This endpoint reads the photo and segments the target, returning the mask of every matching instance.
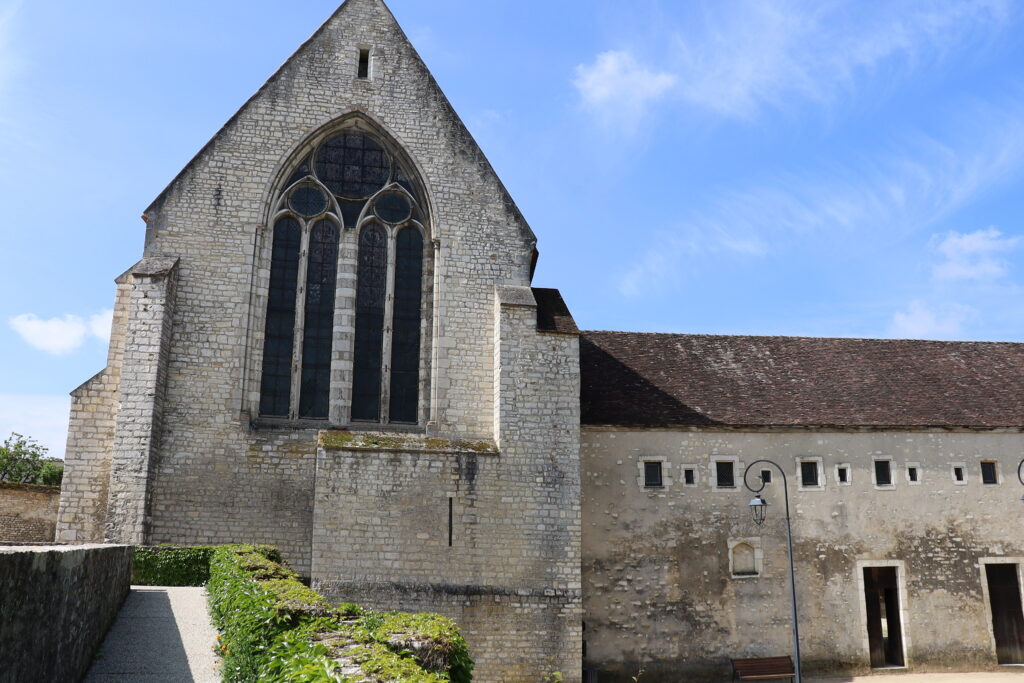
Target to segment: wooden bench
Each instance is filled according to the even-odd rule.
[[[734,680],[780,679],[784,678],[795,679],[795,671],[792,659],[788,656],[780,657],[731,659]]]

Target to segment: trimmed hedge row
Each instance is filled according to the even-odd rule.
[[[281,565],[279,556],[271,548],[252,546],[227,546],[214,549],[210,563],[210,578],[207,588],[214,623],[221,632],[219,653],[223,658],[222,673],[224,681],[272,680],[306,682],[367,680],[418,683],[470,683],[473,664],[466,644],[453,621],[439,615],[371,612],[347,603],[332,608],[323,597],[300,582],[297,574]]]
[[[136,585],[169,586],[203,586],[209,579],[209,562],[215,548],[211,546],[140,546],[135,548],[132,583]]]

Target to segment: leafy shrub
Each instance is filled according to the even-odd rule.
[[[224,681],[281,680],[313,683],[328,682],[342,683],[353,680],[400,681],[408,683],[470,683],[473,663],[455,622],[437,615],[369,612],[349,602],[333,609],[322,596],[301,583],[296,573],[279,564],[279,553],[262,546],[225,546],[213,550],[207,589],[214,623],[221,632],[219,653],[223,658],[222,673]]]
[[[61,484],[64,469],[63,462],[57,459],[45,457],[47,449],[33,440],[13,432],[0,446],[0,482],[57,486]]]
[[[132,582],[138,585],[177,586],[201,586],[206,584],[209,579],[209,565],[211,556],[215,548],[211,546],[193,546],[189,547],[167,546],[135,548]]]
[[[170,586],[204,586],[209,580],[210,572],[209,567],[213,552],[220,546],[184,546],[162,545],[160,546],[141,546],[135,548],[132,582],[137,585]],[[268,557],[273,557],[280,561],[280,555],[276,548],[268,546],[253,546],[257,550],[252,554],[270,566],[278,566]]]

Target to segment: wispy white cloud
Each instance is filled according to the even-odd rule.
[[[578,66],[574,83],[585,105],[594,112],[605,125],[621,127],[627,131],[635,130],[652,104],[663,96],[676,82],[676,76],[669,73],[655,71],[640,63],[631,52],[619,50],[600,53],[592,64]]]
[[[0,441],[4,440],[13,432],[32,438],[48,449],[48,456],[63,458],[65,453],[70,405],[69,396],[35,395],[0,393]]]
[[[945,259],[933,267],[933,276],[939,281],[994,281],[1006,275],[1010,266],[1005,256],[1019,248],[1023,240],[1018,236],[1004,236],[1002,232],[994,227],[989,228],[969,233],[962,233],[951,231],[933,237],[933,245]]]
[[[962,336],[965,324],[977,316],[977,311],[969,306],[958,304],[947,304],[939,306],[930,306],[920,301],[912,301],[906,310],[894,313],[888,330],[890,337],[918,339],[955,339]]]
[[[897,146],[898,152],[885,151],[841,166],[832,164],[772,175],[770,181],[749,187],[712,193],[699,208],[670,229],[655,235],[650,247],[628,265],[619,281],[620,292],[628,296],[644,290],[676,286],[685,271],[680,265],[687,256],[704,252],[763,255],[789,248],[795,243],[811,239],[823,244],[831,237],[856,235],[865,240],[915,233],[945,218],[1024,168],[1024,106],[1005,108],[979,105],[967,108],[949,125],[953,132],[944,141],[915,134]],[[1016,239],[998,238],[986,233],[948,245],[976,248],[968,262],[985,266],[982,249],[1004,249],[1017,245]],[[995,251],[989,251],[989,261],[999,262]]]
[[[90,333],[96,338],[108,343],[110,338],[113,319],[113,309],[107,309],[89,317],[88,321]]]
[[[936,61],[979,32],[997,31],[1008,23],[1011,9],[1008,0],[951,0],[944,2],[902,1],[879,3],[807,0],[730,0],[703,5],[703,15],[691,17],[675,36],[676,53],[673,71],[678,77],[680,96],[692,104],[730,118],[751,118],[765,106],[779,108],[796,100],[831,101],[837,94],[855,87],[858,78],[872,75],[884,67],[887,80]]]
[[[12,317],[9,321],[10,327],[30,346],[55,355],[65,355],[79,348],[91,337],[105,341],[109,341],[112,314],[112,310],[105,310],[86,318],[71,314],[45,319],[40,318],[34,314],[24,314]]]

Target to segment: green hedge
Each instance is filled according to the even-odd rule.
[[[132,582],[136,585],[165,586],[203,586],[209,581],[210,573],[209,567],[213,552],[220,546],[184,546],[162,545],[160,546],[139,546],[135,548]],[[271,546],[254,546],[258,552],[274,561],[281,561],[279,551]]]
[[[349,603],[332,608],[322,596],[302,584],[295,573],[280,564],[265,549],[252,546],[229,546],[215,549],[210,564],[210,579],[207,588],[214,623],[221,632],[219,653],[223,658],[222,673],[224,682],[262,680],[308,682],[365,680],[417,683],[470,683],[473,665],[465,642],[453,621],[439,615],[369,612]]]

